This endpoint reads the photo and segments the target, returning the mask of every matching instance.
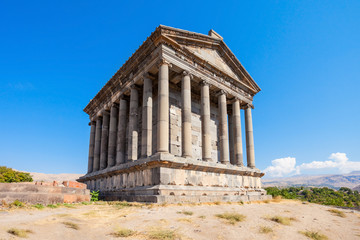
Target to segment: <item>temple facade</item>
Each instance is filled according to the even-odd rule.
[[[88,162],[88,173],[78,180],[85,183],[90,190],[99,190],[101,198],[107,200],[120,200],[150,202],[195,202],[260,200],[270,198],[262,188],[260,178],[264,175],[255,165],[255,157],[252,118],[253,97],[261,90],[224,42],[222,37],[211,29],[208,35],[191,32],[160,25],[104,86],[83,110],[90,116],[90,138]],[[242,115],[244,115],[245,132],[242,132]],[[245,133],[246,143],[241,142]]]

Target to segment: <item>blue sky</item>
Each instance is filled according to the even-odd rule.
[[[257,167],[268,172],[268,176],[283,176],[295,174],[328,173],[347,172],[360,167],[360,99],[359,95],[360,81],[360,1],[262,1],[166,1],[133,1],[125,4],[117,1],[102,3],[98,1],[3,1],[0,5],[0,124],[2,128],[0,136],[0,164],[21,170],[49,173],[84,173],[87,168],[88,142],[89,135],[88,116],[82,111],[88,102],[153,31],[160,24],[206,34],[211,29],[217,31],[263,90],[255,97],[253,116],[256,163]]]

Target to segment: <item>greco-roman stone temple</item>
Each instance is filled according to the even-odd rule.
[[[208,35],[191,32],[160,25],[104,86],[83,110],[90,116],[90,138],[88,164],[88,173],[79,179],[92,190],[100,190],[100,196],[106,200],[121,200],[147,202],[180,202],[243,201],[265,199],[269,198],[261,187],[260,178],[264,175],[255,166],[255,161],[252,116],[253,97],[261,90],[224,42],[222,37],[211,29]],[[245,133],[242,132],[241,114],[245,118]],[[246,137],[246,143],[241,142],[243,133]],[[246,159],[244,159],[243,144],[246,151]]]

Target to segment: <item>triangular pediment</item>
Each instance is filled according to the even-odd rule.
[[[184,50],[201,59],[208,64],[222,72],[232,79],[241,83],[252,92],[255,94],[261,90],[239,61],[227,46],[220,35],[213,31],[209,32],[210,36],[202,34],[186,31],[179,29],[164,26],[160,25],[162,30],[161,35],[162,35],[171,41],[168,42],[180,46]]]
[[[213,49],[200,47],[191,46],[187,46],[185,47],[196,55],[201,58],[220,69],[221,70],[226,73],[233,78],[239,81],[242,80],[237,75],[229,66],[225,61],[220,55],[218,51]]]

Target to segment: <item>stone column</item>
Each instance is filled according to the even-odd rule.
[[[246,138],[246,142],[247,162],[247,166],[251,168],[255,168],[255,158],[254,147],[253,130],[252,121],[251,106],[249,105],[247,105],[245,109],[245,118]]]
[[[95,138],[96,127],[96,123],[95,121],[91,121],[90,126],[91,126],[90,133],[89,151],[88,160],[88,172],[86,173],[90,173],[93,172],[94,156]]]
[[[227,113],[227,109],[226,96],[225,91],[221,90],[220,91],[218,97],[219,118],[219,130],[220,150],[220,159],[221,163],[225,164],[229,163],[229,145],[228,134]]]
[[[189,73],[185,71],[183,72],[182,85],[181,91],[182,101],[182,156],[185,157],[191,157],[192,155],[192,145],[191,118],[191,77]]]
[[[116,165],[120,164],[125,163],[126,134],[127,118],[127,114],[128,110],[127,101],[124,99],[120,99],[119,108],[118,128],[117,136],[116,161]]]
[[[104,169],[107,167],[108,143],[109,129],[109,125],[110,115],[109,111],[105,110],[103,112],[103,122],[101,138],[101,143],[100,162],[100,169]]]
[[[202,81],[201,86],[201,117],[202,129],[202,159],[205,161],[210,161],[212,160],[211,155],[211,141],[210,120],[210,102],[209,85],[206,81]]]
[[[141,155],[144,159],[145,158],[152,155],[152,109],[153,105],[152,94],[152,81],[149,77],[147,73],[145,76],[144,74],[143,96],[143,100],[142,121],[142,132],[141,151]]]
[[[111,167],[115,165],[116,159],[116,145],[117,135],[118,115],[118,104],[114,103],[113,103],[110,110],[110,122],[109,137],[108,150],[108,154],[107,159],[108,157],[107,167]]]
[[[230,164],[231,164],[235,165],[234,142],[234,128],[233,119],[233,115],[228,113],[228,117],[229,139],[229,152]]]
[[[133,85],[131,89],[130,103],[129,120],[129,128],[128,155],[128,161],[134,161],[138,159],[138,100],[139,96],[138,95],[138,91],[135,85]]]
[[[93,172],[96,171],[98,171],[100,168],[100,161],[101,143],[102,125],[102,117],[100,116],[99,115],[96,121],[95,140],[94,153]]]
[[[157,134],[157,152],[169,152],[169,65],[166,61],[162,61],[159,68],[158,79],[158,113]]]
[[[234,165],[241,166],[243,166],[243,155],[242,142],[241,125],[240,106],[240,101],[241,100],[237,99],[233,102],[232,107],[232,120],[234,136],[233,141],[234,139]]]

